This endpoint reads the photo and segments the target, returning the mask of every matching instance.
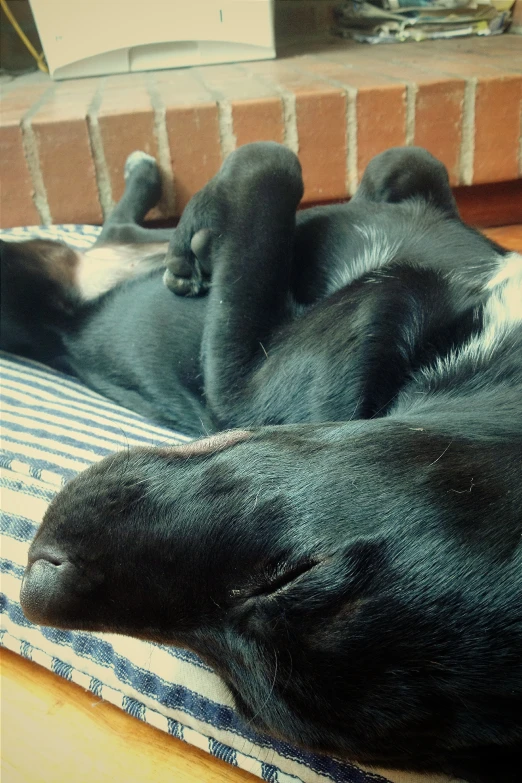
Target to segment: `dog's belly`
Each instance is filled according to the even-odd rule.
[[[174,295],[162,285],[162,268],[146,278],[125,283],[109,293],[85,312],[79,328],[64,337],[71,370],[90,387],[129,408],[143,414],[157,422],[193,435],[202,435],[213,427],[202,401],[202,383],[200,365],[200,348],[206,302],[205,298],[188,300]]]
[[[448,348],[437,339],[436,329],[456,318],[461,323],[473,304],[467,288],[477,290],[477,280],[489,280],[498,258],[489,242],[456,221],[449,222],[424,203],[406,206],[357,204],[329,209],[323,235],[318,228],[314,209],[298,218],[295,270],[303,273],[293,289],[297,300],[312,303],[265,346],[250,388],[229,418],[215,422],[220,427],[342,420],[385,415],[411,373],[432,357],[422,353],[422,342],[428,339],[436,351],[443,354]],[[87,384],[123,404],[169,426],[197,435],[216,428],[203,402],[200,353],[207,298],[179,298],[163,286],[160,269],[141,279],[124,282],[91,306],[79,330],[67,340],[71,368]],[[310,278],[306,239],[311,226],[316,238],[313,264],[314,276]],[[433,320],[433,326],[419,325],[415,308],[422,313],[422,321]],[[421,269],[419,281],[408,269]],[[464,323],[463,332],[472,330],[471,324]],[[325,209],[316,215],[322,222]]]

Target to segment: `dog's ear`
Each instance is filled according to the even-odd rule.
[[[239,443],[247,440],[254,434],[250,431],[242,430],[231,430],[221,432],[205,438],[193,441],[187,444],[166,449],[161,449],[162,454],[174,457],[187,458],[207,455],[219,452]]]

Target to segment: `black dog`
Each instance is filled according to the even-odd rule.
[[[443,167],[422,150],[391,150],[372,161],[351,204],[296,213],[303,187],[297,159],[282,146],[262,144],[243,147],[228,158],[219,175],[189,204],[167,250],[165,283],[177,293],[196,295],[210,287],[209,297],[177,298],[162,284],[160,267],[97,296],[86,289],[79,256],[62,261],[60,276],[51,277],[29,248],[6,247],[7,344],[71,369],[95,388],[163,422],[195,432],[202,426],[243,427],[180,448],[132,451],[110,457],[79,476],[54,500],[32,545],[21,597],[25,613],[34,621],[69,628],[110,630],[192,648],[214,666],[231,688],[239,710],[261,730],[317,750],[381,766],[441,771],[486,783],[519,781],[522,763],[522,261],[461,224]],[[154,168],[145,159],[129,171],[127,192],[104,236],[150,240],[144,229],[129,228],[158,195]],[[44,301],[27,288],[29,274],[47,285]],[[34,300],[32,313],[20,308],[20,290]],[[164,258],[149,254],[147,264],[161,267]]]

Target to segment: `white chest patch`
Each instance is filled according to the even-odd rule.
[[[332,276],[328,290],[328,294],[343,288],[367,273],[379,269],[392,261],[397,255],[403,242],[401,237],[394,241],[390,240],[388,232],[373,225],[355,225],[354,229],[363,241],[363,250],[345,262]]]
[[[145,274],[156,268],[162,268],[168,244],[152,243],[151,244],[121,245],[102,245],[89,250],[82,254],[76,272],[76,283],[79,289],[83,300],[88,301],[95,299],[123,282]]]
[[[462,350],[461,354],[478,361],[486,357],[516,328],[522,323],[522,255],[515,253],[511,253],[502,259],[499,269],[485,286],[485,290],[492,293],[484,307],[484,326],[482,332],[471,340]]]
[[[487,328],[505,328],[522,320],[522,255],[514,252],[503,258],[500,268],[486,285],[486,290],[491,291],[491,297],[485,308],[486,314]]]

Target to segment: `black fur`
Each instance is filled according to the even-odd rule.
[[[241,148],[228,158],[219,175],[190,202],[169,244],[164,281],[180,298],[161,285],[161,270],[118,287],[47,328],[60,339],[69,368],[94,387],[164,423],[198,433],[203,426],[243,428],[183,447],[116,454],[77,477],[52,503],[32,546],[21,598],[25,613],[33,620],[63,627],[109,630],[188,647],[207,659],[230,685],[240,711],[259,729],[311,748],[375,765],[446,772],[479,783],[517,783],[522,767],[522,321],[515,318],[517,270],[495,289],[486,285],[501,268],[506,252],[460,222],[443,166],[421,149],[391,150],[372,161],[351,204],[295,212],[303,190],[298,160],[282,146],[260,143]],[[10,318],[16,320],[17,305],[9,298]],[[38,330],[25,320],[24,335]]]

